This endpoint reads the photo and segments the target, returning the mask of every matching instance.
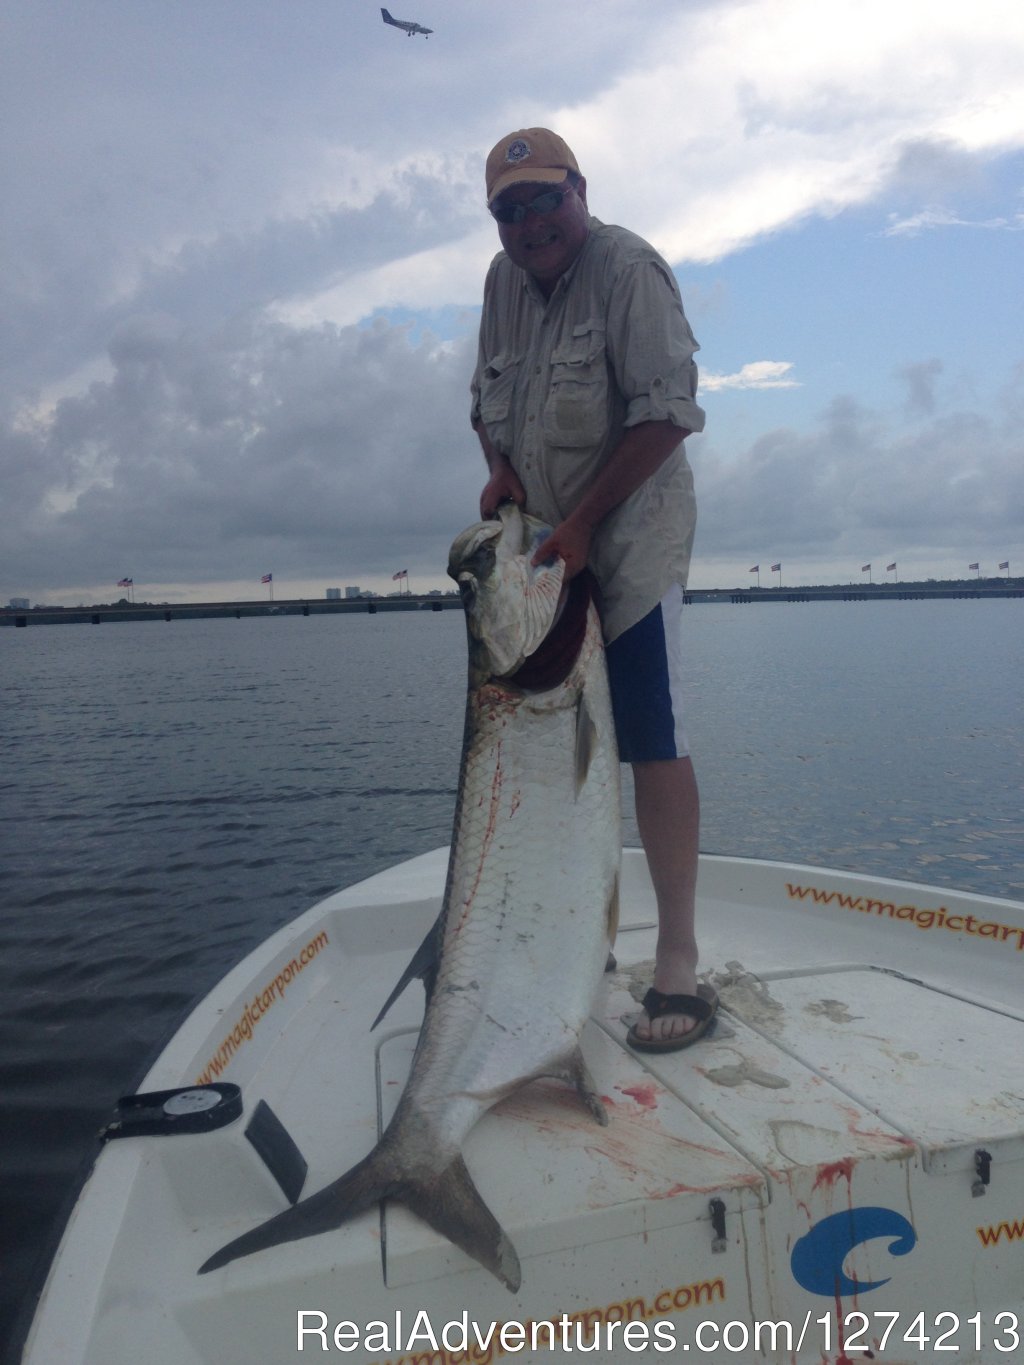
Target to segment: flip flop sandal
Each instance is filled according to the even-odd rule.
[[[696,995],[682,994],[665,994],[651,986],[643,1000],[643,1007],[651,1021],[668,1014],[686,1015],[698,1021],[686,1034],[664,1039],[638,1037],[635,1024],[628,1031],[627,1042],[634,1050],[649,1052],[674,1052],[691,1046],[707,1033],[717,1013],[719,999],[714,987],[700,982]]]

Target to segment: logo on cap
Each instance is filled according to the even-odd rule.
[[[505,158],[506,162],[513,165],[517,164],[531,155],[532,150],[529,144],[523,139],[516,139],[511,143],[506,152]]]

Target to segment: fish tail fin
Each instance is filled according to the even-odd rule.
[[[365,1158],[332,1184],[287,1209],[226,1245],[199,1268],[200,1275],[214,1270],[234,1260],[264,1249],[331,1230],[395,1192],[399,1184],[394,1161],[386,1144],[382,1142]]]
[[[492,1273],[513,1292],[518,1291],[521,1281],[520,1263],[513,1245],[479,1194],[461,1155],[457,1155],[439,1176],[423,1182],[404,1182],[394,1195],[422,1219]]]
[[[514,1293],[522,1283],[519,1261],[513,1245],[480,1196],[460,1155],[439,1173],[435,1171],[415,1176],[401,1173],[399,1154],[385,1138],[367,1157],[339,1179],[224,1246],[200,1267],[200,1275],[217,1269],[234,1260],[283,1243],[334,1230],[350,1218],[389,1197],[405,1204],[418,1216],[484,1266]]]

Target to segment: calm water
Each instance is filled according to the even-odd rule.
[[[329,892],[449,839],[461,738],[465,648],[461,612],[45,627],[0,631],[4,686],[0,954],[0,1322],[10,1322],[111,1101],[131,1090],[189,1005],[267,934]],[[1024,818],[1022,814],[1024,602],[1007,600],[693,607],[686,617],[692,648],[690,733],[702,788],[705,850],[849,867],[1024,899]],[[638,842],[629,818],[624,840]]]

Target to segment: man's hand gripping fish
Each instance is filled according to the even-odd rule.
[[[584,1063],[578,1042],[616,930],[620,852],[619,776],[600,626],[584,575],[563,589],[564,563],[529,564],[549,529],[506,503],[496,520],[472,525],[453,542],[448,568],[463,597],[469,640],[469,678],[464,745],[446,890],[440,917],[380,1014],[416,975],[425,979],[427,1006],[410,1074],[396,1111],[375,1149],[340,1179],[226,1246],[203,1265],[203,1272],[276,1244],[328,1231],[386,1197],[400,1201],[516,1291],[522,1278],[515,1248],[478,1193],[460,1153],[464,1139],[483,1114],[515,1090],[542,1076],[571,1082],[598,1123],[608,1119]]]

